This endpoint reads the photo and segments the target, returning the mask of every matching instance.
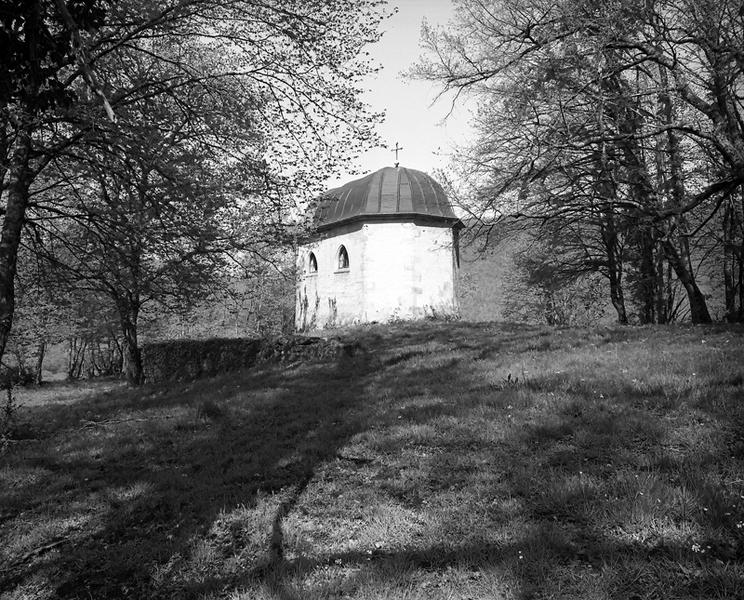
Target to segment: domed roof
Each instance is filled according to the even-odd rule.
[[[456,216],[442,188],[432,177],[421,171],[400,167],[386,167],[323,194],[315,216],[315,223],[318,230],[327,229],[352,220],[392,220],[403,217],[422,217],[449,222],[453,225],[459,224],[459,220]]]

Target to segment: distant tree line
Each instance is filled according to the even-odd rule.
[[[256,273],[277,260],[276,248],[291,247],[294,223],[304,203],[317,192],[325,179],[375,138],[373,127],[376,118],[359,99],[359,78],[373,69],[362,49],[377,40],[380,9],[377,0],[169,0],[154,3],[141,0],[5,0],[0,13],[0,360],[9,343],[17,301],[23,302],[18,340],[38,340],[36,355],[43,358],[45,342],[70,340],[70,375],[80,374],[76,354],[87,354],[90,367],[102,371],[122,369],[131,383],[141,382],[140,324],[149,315],[182,315],[240,285],[262,285]],[[255,290],[242,290],[243,295],[262,296]]]
[[[724,319],[744,321],[744,8],[735,0],[455,0],[456,16],[446,29],[423,27],[425,55],[412,74],[439,84],[443,93],[475,104],[475,139],[459,153],[450,190],[478,221],[474,231],[487,245],[497,231],[521,231],[534,242],[533,251],[524,255],[534,283],[550,294],[588,274],[600,274],[619,322],[665,323],[686,316],[695,323],[711,322],[710,299],[719,299]]]

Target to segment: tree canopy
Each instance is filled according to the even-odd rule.
[[[739,2],[644,0],[622,0],[617,2],[494,0],[458,0],[455,19],[447,29],[423,28],[425,54],[414,75],[439,83],[443,92],[474,98],[479,106],[474,121],[477,140],[461,152],[460,177],[469,183],[469,206],[487,227],[493,218],[510,216],[545,223],[551,220],[550,237],[560,228],[571,242],[582,241],[578,270],[593,264],[609,281],[610,294],[621,322],[627,321],[624,287],[630,275],[642,321],[664,321],[667,264],[686,294],[692,321],[705,322],[712,318],[699,283],[696,262],[707,256],[712,270],[725,263],[726,313],[732,319],[744,317],[741,303],[742,225],[741,187],[744,182],[744,136],[742,106],[744,19]],[[714,251],[707,245],[714,230],[722,241]],[[732,264],[739,269],[738,279],[731,274]]]
[[[0,245],[0,357],[12,323],[17,255],[21,243],[44,252],[81,284],[127,300],[130,309],[151,298],[173,295],[186,281],[207,281],[219,252],[261,253],[265,242],[285,239],[301,204],[318,192],[324,180],[374,139],[376,118],[359,99],[361,77],[376,68],[368,59],[363,48],[377,39],[383,4],[375,0],[278,0],[260,1],[172,0],[155,4],[138,0],[36,0],[4,2],[0,35],[0,200],[4,209]]]

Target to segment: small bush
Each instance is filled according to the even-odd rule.
[[[0,389],[6,389],[18,386],[26,386],[35,383],[35,374],[33,370],[24,366],[18,367],[14,366],[10,367],[3,365],[0,369]]]

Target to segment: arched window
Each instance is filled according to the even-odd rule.
[[[349,257],[346,249],[343,245],[339,247],[338,256],[338,260],[337,262],[339,270],[349,270]]]
[[[313,252],[310,252],[309,256],[308,267],[309,273],[317,273],[318,268],[317,264],[317,260]]]

